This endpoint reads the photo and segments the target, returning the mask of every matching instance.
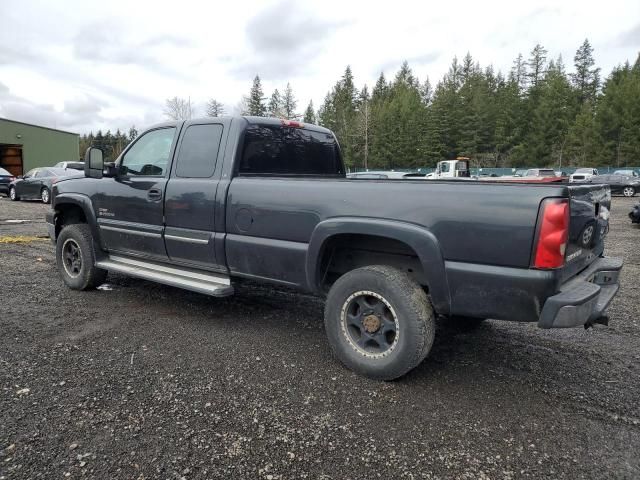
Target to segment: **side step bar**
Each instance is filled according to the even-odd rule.
[[[193,270],[125,257],[111,255],[107,259],[96,262],[96,266],[111,272],[115,272],[197,292],[218,297],[230,296],[235,292],[228,276]]]

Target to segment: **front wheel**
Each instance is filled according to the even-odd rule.
[[[11,187],[9,191],[9,198],[13,201],[17,201],[20,199],[17,194],[15,187]]]
[[[435,315],[431,304],[423,288],[407,274],[394,268],[385,266],[367,266],[347,273],[338,279],[330,289],[325,305],[325,326],[330,345],[336,357],[349,368],[367,377],[383,380],[392,380],[402,376],[418,365],[427,355],[433,343],[435,328]]]
[[[65,284],[72,289],[79,290],[85,290],[97,287],[105,281],[108,271],[95,267],[95,247],[89,225],[85,224],[70,224],[63,228],[56,242],[56,257],[58,270]]]
[[[623,195],[626,197],[633,197],[635,194],[635,188],[630,186],[626,186],[628,187],[624,187],[623,191]]]
[[[48,188],[47,187],[43,187],[41,191],[41,198],[42,202],[46,204],[50,203],[50,192]]]

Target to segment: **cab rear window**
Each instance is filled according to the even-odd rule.
[[[332,134],[299,128],[295,128],[275,126],[251,125],[245,132],[242,156],[239,165],[239,173],[247,175],[294,175],[317,176],[332,176],[344,174],[338,146]]]

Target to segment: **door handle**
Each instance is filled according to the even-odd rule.
[[[159,189],[153,188],[155,189],[150,189],[147,194],[148,199],[154,201],[160,200],[162,197],[162,191]]]

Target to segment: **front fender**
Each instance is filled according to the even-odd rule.
[[[319,292],[320,288],[320,261],[327,241],[333,236],[343,234],[357,234],[378,236],[396,240],[407,244],[415,251],[423,267],[433,305],[437,312],[441,314],[448,314],[450,310],[450,297],[444,261],[439,244],[435,236],[428,229],[412,224],[391,220],[357,217],[337,217],[320,222],[313,231],[307,252],[306,265],[306,279],[309,290]]]
[[[92,205],[90,198],[86,195],[77,193],[59,193],[53,197],[52,204],[52,210],[56,213],[54,219],[54,224],[57,225],[57,213],[62,211],[66,206],[73,205],[81,208],[90,227],[94,239],[98,245],[101,245],[100,236],[95,214]]]

